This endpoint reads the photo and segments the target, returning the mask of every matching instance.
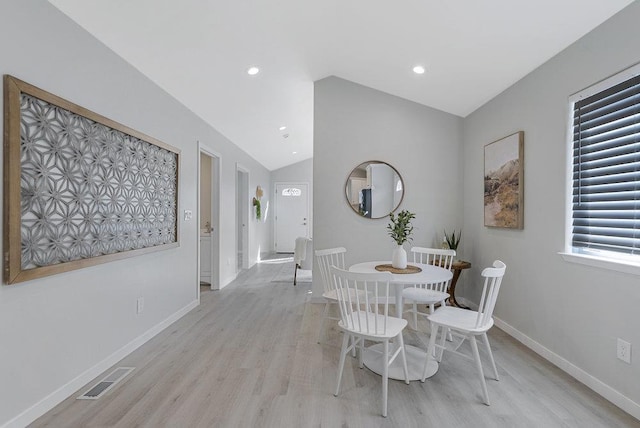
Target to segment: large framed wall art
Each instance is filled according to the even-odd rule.
[[[484,226],[517,229],[523,229],[524,207],[524,132],[520,131],[484,146]]]
[[[179,243],[178,210],[178,186],[180,150],[6,74],[4,80],[4,264],[4,283],[11,284],[159,250],[177,247]]]

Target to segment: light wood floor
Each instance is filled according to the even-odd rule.
[[[489,333],[501,381],[487,380],[492,406],[482,405],[479,384],[473,363],[451,354],[446,355],[438,373],[424,383],[389,381],[389,417],[380,417],[381,378],[365,368],[360,370],[355,359],[347,358],[340,397],[333,397],[341,337],[334,325],[321,345],[316,343],[322,305],[310,303],[310,283],[277,283],[270,280],[294,269],[292,262],[258,264],[221,291],[202,291],[200,306],[116,365],[137,367],[127,378],[97,401],[75,400],[76,396],[85,391],[91,383],[35,422],[34,427],[416,427],[621,427],[640,426],[640,422],[628,415],[494,327]],[[426,338],[409,329],[405,334],[406,343],[425,347]]]

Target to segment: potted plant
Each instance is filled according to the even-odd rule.
[[[392,213],[389,214],[390,222],[387,226],[389,236],[396,242],[397,246],[394,250],[392,256],[392,267],[400,269],[405,269],[407,266],[407,255],[403,245],[405,242],[413,240],[412,239],[411,235],[413,231],[411,220],[415,218],[415,214],[410,212],[407,210],[403,210],[396,216]]]
[[[262,219],[261,218],[261,206],[260,201],[258,198],[254,197],[252,203],[255,208],[256,218],[258,220]]]
[[[456,232],[454,228],[454,231],[450,234],[448,234],[444,229],[444,234],[445,240],[449,249],[456,250],[456,252],[461,238],[461,230],[456,236]]]
[[[258,185],[256,189],[256,195],[257,196],[253,197],[252,204],[255,208],[256,215],[256,219],[259,220],[261,219],[261,204],[260,199],[261,199],[263,195],[263,191],[260,185]]]

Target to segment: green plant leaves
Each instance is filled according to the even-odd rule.
[[[389,214],[390,222],[387,226],[389,236],[399,245],[401,245],[408,241],[412,240],[411,235],[413,231],[413,227],[410,221],[415,218],[415,214],[408,211],[409,210],[404,210],[398,213],[397,217],[392,213]]]
[[[451,234],[447,234],[446,230],[444,230],[444,233],[445,239],[450,249],[457,250],[461,237],[461,235],[462,231],[459,232],[457,236],[456,237],[456,233],[455,228],[454,230]]]
[[[260,220],[261,218],[261,207],[260,200],[255,197],[254,196],[252,203],[254,204],[252,205],[256,207],[256,219]]]

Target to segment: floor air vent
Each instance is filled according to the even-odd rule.
[[[132,371],[136,368],[133,367],[119,367],[112,372],[79,397],[76,399],[97,399],[105,393]]]

